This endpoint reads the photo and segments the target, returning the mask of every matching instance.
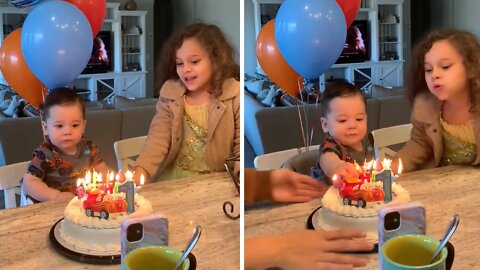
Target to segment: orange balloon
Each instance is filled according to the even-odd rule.
[[[303,89],[303,80],[299,74],[290,67],[281,54],[274,35],[274,20],[270,20],[267,24],[264,25],[257,36],[256,47],[256,51],[258,62],[265,73],[274,83],[285,91],[293,96],[297,96],[300,90]]]
[[[19,94],[23,98],[31,104],[38,106],[43,103],[43,97],[47,88],[40,82],[30,70],[24,58],[21,48],[21,28],[18,28],[7,36],[0,48],[0,69],[5,79],[13,90]]]

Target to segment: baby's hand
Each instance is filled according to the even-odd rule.
[[[342,162],[338,165],[337,165],[334,171],[334,173],[338,176],[340,176],[344,179],[349,178],[357,178],[359,177],[358,173],[355,168],[354,164],[347,162]]]

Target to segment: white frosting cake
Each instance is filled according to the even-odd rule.
[[[410,201],[410,197],[408,191],[395,182],[392,185],[392,193],[393,197],[391,202],[385,203],[382,201],[372,202],[368,202],[364,208],[353,205],[344,205],[343,200],[337,188],[333,186],[331,186],[322,199],[322,207],[315,216],[313,222],[321,228],[326,230],[337,229],[350,229],[354,228],[366,232],[366,238],[376,242],[378,238],[378,232],[377,217],[379,209],[386,205],[405,203]],[[375,186],[380,187],[381,182],[377,182]]]
[[[61,222],[60,227],[60,238],[78,251],[84,251],[89,253],[93,253],[109,255],[116,255],[120,254],[120,225],[123,219],[128,217],[148,214],[154,212],[150,202],[138,194],[135,194],[135,212],[130,214],[122,213],[116,213],[110,214],[108,220],[97,217],[90,217],[85,214],[85,210],[83,206],[83,202],[86,198],[79,199],[76,197],[72,199],[64,211],[64,218]]]

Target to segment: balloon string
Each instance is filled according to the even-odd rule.
[[[316,117],[313,117],[312,121],[312,125],[311,125],[312,127],[310,137],[310,142],[314,141],[313,140],[313,136],[315,128],[317,122],[315,121]],[[318,107],[318,106],[320,95],[321,94],[319,90],[317,93],[316,91],[316,94],[315,109],[319,108]]]
[[[305,133],[304,132],[303,121],[300,110],[300,106],[297,102],[297,110],[299,118],[301,128],[301,132],[303,141],[305,147],[307,146],[306,137]],[[299,80],[297,80],[298,87],[298,91],[299,91],[301,97],[301,88]]]
[[[42,85],[41,85],[42,101],[44,102],[48,93],[48,88],[46,86]]]

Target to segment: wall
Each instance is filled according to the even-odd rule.
[[[174,31],[184,25],[199,21],[218,25],[226,35],[235,49],[237,54],[237,61],[239,60],[240,50],[240,1],[236,0],[174,0],[173,5],[174,13]]]
[[[254,20],[254,6],[252,0],[244,0],[244,72],[248,74],[255,74],[256,68],[256,42],[256,38]]]

